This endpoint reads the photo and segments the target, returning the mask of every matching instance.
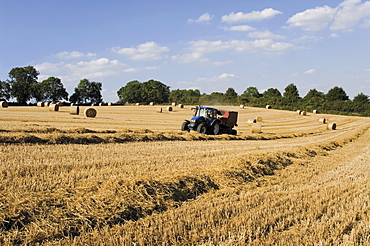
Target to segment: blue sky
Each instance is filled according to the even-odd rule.
[[[104,101],[118,101],[116,92],[129,81],[136,80],[143,82],[152,79],[160,81],[174,89],[198,89],[203,93],[224,92],[231,86],[239,95],[248,87],[255,86],[262,92],[269,88],[277,88],[283,93],[286,86],[292,82],[296,85],[302,98],[313,87],[325,93],[335,86],[343,87],[351,99],[361,92],[370,96],[370,1],[352,0],[312,0],[308,1],[286,0],[147,0],[92,0],[88,1],[68,0],[0,0],[0,80],[7,80],[9,71],[14,67],[33,66],[40,72],[39,82],[51,76],[60,78],[70,95],[82,78],[102,82]]]

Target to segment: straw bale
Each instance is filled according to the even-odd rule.
[[[169,112],[173,111],[173,108],[170,106],[166,108],[168,112],[169,110]]]
[[[260,123],[253,123],[251,126],[251,132],[254,133],[259,133],[263,132],[261,130],[262,127]]]
[[[178,107],[183,108],[184,108],[184,105],[182,104],[178,104]]]
[[[79,115],[79,106],[71,106],[69,112],[71,115]]]
[[[44,102],[40,102],[42,101],[38,102],[37,103],[37,107],[44,107],[45,106]]]
[[[301,111],[300,115],[305,116],[307,115],[307,112],[305,111]]]
[[[2,108],[7,108],[8,107],[8,103],[6,101],[2,101],[1,100],[0,105]]]
[[[96,109],[92,108],[86,108],[84,111],[84,115],[87,117],[96,117],[97,113]]]
[[[256,122],[262,122],[263,120],[263,118],[259,116],[258,116],[255,118]]]
[[[176,102],[172,102],[172,106],[176,106]]]
[[[99,106],[104,106],[104,103],[100,102],[102,103],[99,103]]]
[[[44,105],[44,107],[49,107],[50,106],[50,102],[45,102]]]
[[[244,105],[240,105],[240,108],[243,109],[244,109]]]
[[[256,119],[252,119],[252,121],[250,118],[248,121],[247,119],[247,124],[250,125],[254,124],[252,123],[257,123],[257,120]]]
[[[268,106],[267,104],[266,109],[271,109],[272,108],[269,104]]]
[[[63,106],[63,102],[57,102],[55,103],[59,106]]]
[[[314,115],[315,114],[318,114],[320,112],[317,110],[313,110]]]
[[[109,101],[108,106],[112,106],[112,103],[110,102]]]
[[[139,106],[140,104],[141,103],[136,103],[136,106]]]
[[[156,104],[154,102],[149,102],[151,103],[148,105],[153,106]]]
[[[327,125],[327,129],[330,130],[335,130],[337,126],[336,123],[330,123],[328,124]]]
[[[49,111],[59,111],[59,105],[55,103],[51,103],[49,106]]]
[[[300,110],[295,111],[300,115],[302,111]]]
[[[327,120],[324,118],[320,118],[319,121],[321,123],[326,124]]]
[[[156,108],[156,112],[158,113],[162,113],[162,108]]]

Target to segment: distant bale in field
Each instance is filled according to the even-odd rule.
[[[99,103],[99,106],[104,106],[104,103],[100,102],[102,103]]]
[[[240,108],[243,109],[244,109],[245,106],[244,105],[240,105]]]
[[[263,118],[259,116],[258,116],[255,118],[256,122],[262,122],[263,120]]]
[[[328,124],[327,125],[327,129],[330,130],[335,130],[337,126],[336,123],[330,123]]]
[[[247,124],[250,125],[255,124],[253,123],[257,123],[257,120],[255,119],[249,119],[248,121],[247,119]]]
[[[55,103],[51,103],[49,106],[49,111],[59,111],[59,105]]]
[[[109,101],[108,106],[112,106],[112,103],[110,102]]]
[[[320,120],[319,118],[319,122],[323,124],[326,124],[327,120],[325,118],[321,118]]]
[[[176,102],[172,102],[172,106],[176,106]]]
[[[305,116],[307,115],[307,112],[306,111],[302,111],[301,110],[300,115]]]
[[[49,107],[50,103],[51,102],[45,102],[44,105],[44,107]]]
[[[300,110],[295,111],[300,115],[302,111]]]
[[[139,103],[134,104],[137,106],[138,106],[141,104]]]
[[[63,102],[57,102],[54,104],[57,104],[59,106],[63,106]]]
[[[261,130],[262,127],[260,123],[253,123],[251,126],[251,132],[254,133],[259,133],[263,132]]]
[[[45,105],[45,103],[43,102],[37,102],[37,107],[44,107]]]
[[[162,108],[156,108],[156,112],[158,113],[162,113]]]
[[[92,102],[91,106],[95,106],[94,102],[93,104]]]
[[[149,104],[150,106],[154,106],[156,104],[154,102],[150,102]]]
[[[272,108],[269,104],[268,106],[267,104],[266,109],[271,109]]]
[[[79,115],[79,106],[71,106],[69,110],[69,113],[72,115]]]
[[[6,101],[2,101],[1,100],[0,105],[2,108],[7,108],[8,107],[8,103]]]
[[[92,117],[90,118],[96,117],[97,113],[96,109],[92,108],[86,108],[84,111],[84,115],[87,117]]]
[[[170,106],[166,108],[168,112],[169,110],[169,112],[173,111],[173,108]]]
[[[178,104],[178,107],[183,108],[184,108],[184,105],[182,104]]]
[[[320,112],[317,110],[313,110],[314,115],[315,114],[318,114]]]

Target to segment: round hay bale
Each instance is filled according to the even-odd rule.
[[[263,132],[261,130],[262,127],[260,123],[253,123],[251,126],[251,132],[254,133],[259,133]]]
[[[91,106],[95,106],[94,102],[93,104],[92,102]]]
[[[328,124],[327,125],[327,129],[330,130],[336,130],[336,126],[337,128],[336,123],[330,123]]]
[[[92,118],[96,117],[97,113],[96,109],[92,108],[87,108],[84,110],[84,114],[86,117],[90,117]]]
[[[247,122],[248,125],[251,125],[258,122],[257,121],[256,119],[251,120],[250,118]]]
[[[44,107],[45,103],[44,105],[44,102],[37,102],[37,107]]]
[[[59,105],[55,103],[51,103],[49,106],[49,111],[59,111]]]
[[[59,106],[63,106],[63,102],[57,102],[55,103]]]
[[[69,110],[69,113],[72,115],[79,115],[79,106],[71,106]]]
[[[313,110],[314,115],[315,114],[318,114],[319,113],[318,110]]]
[[[153,106],[156,104],[154,102],[149,102],[151,103],[148,105]]]
[[[240,105],[240,108],[243,109],[244,109],[244,105]]]
[[[156,112],[158,113],[162,113],[162,108],[156,108]]]
[[[300,110],[295,111],[300,115],[302,111]]]
[[[136,106],[139,106],[140,104],[141,103],[136,103]]]
[[[272,108],[269,104],[268,106],[267,104],[266,109],[271,109]]]
[[[259,116],[255,118],[256,122],[262,122],[263,120],[263,118]]]
[[[8,103],[5,101],[1,101],[0,104],[2,108],[7,108],[8,107]]]
[[[44,105],[44,107],[49,107],[50,103],[51,102],[45,102]]]
[[[178,104],[178,107],[183,108],[184,108],[184,105],[182,104]]]
[[[173,108],[170,106],[166,108],[168,112],[169,110],[169,112],[173,111]]]
[[[307,115],[307,112],[305,111],[301,111],[300,115],[305,116]]]
[[[99,102],[99,106],[103,106],[105,105],[101,102],[100,104]]]
[[[320,120],[319,118],[319,122],[323,124],[326,124],[327,120],[325,118],[321,118]]]
[[[176,102],[172,102],[172,106],[176,106]]]
[[[109,101],[108,106],[112,106],[112,103],[110,102]]]

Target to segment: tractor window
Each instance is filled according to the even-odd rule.
[[[206,118],[207,114],[206,109],[202,108],[199,108],[197,112],[196,116],[202,116]]]

